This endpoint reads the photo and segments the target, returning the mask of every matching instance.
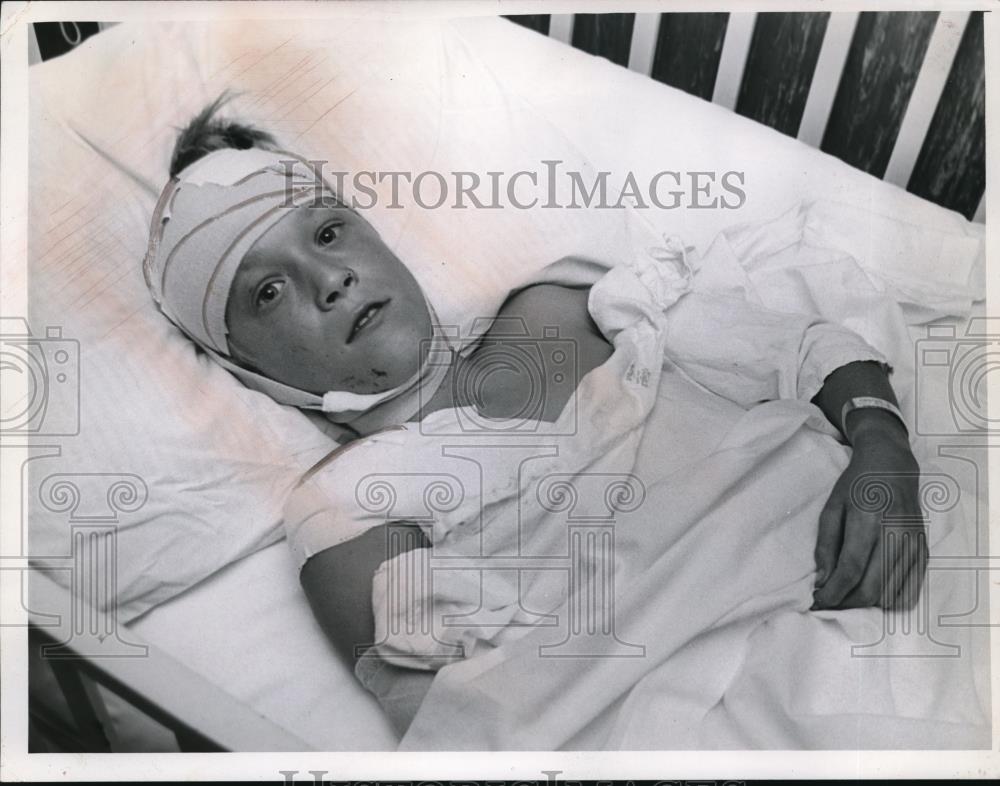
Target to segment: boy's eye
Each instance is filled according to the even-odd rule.
[[[268,305],[276,300],[280,294],[284,286],[284,281],[274,281],[266,284],[259,289],[256,296],[256,305],[261,306]]]
[[[322,245],[328,245],[334,241],[337,238],[339,226],[335,224],[331,224],[321,229],[317,236],[318,242]]]

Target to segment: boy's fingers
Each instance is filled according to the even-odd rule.
[[[837,557],[842,545],[844,526],[844,506],[830,498],[820,515],[815,558],[817,569],[817,588],[822,587],[829,578],[837,561]]]
[[[884,566],[885,566],[884,545],[880,542],[876,542],[871,558],[861,579],[855,587],[847,593],[837,606],[838,609],[866,608],[878,605],[881,599],[886,580]],[[897,581],[901,580],[902,576],[898,576]]]
[[[814,596],[816,602],[813,607],[828,608],[838,606],[845,598],[861,581],[867,570],[872,553],[878,542],[878,516],[866,515],[851,511],[847,513],[844,529],[844,542],[837,559],[837,564],[826,583]]]

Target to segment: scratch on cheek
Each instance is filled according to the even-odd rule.
[[[372,375],[379,378],[387,376],[387,372],[373,368],[369,371]]]
[[[343,380],[343,384],[348,390],[353,391],[357,391],[362,386],[363,382],[353,375],[350,375]]]

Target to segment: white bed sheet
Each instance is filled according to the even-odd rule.
[[[397,737],[372,696],[366,692],[334,651],[316,623],[299,583],[292,555],[283,540],[233,564],[192,589],[144,615],[128,626],[141,636],[319,750],[388,750],[396,748]],[[131,721],[128,711],[115,701],[119,728],[128,735]],[[149,745],[153,739],[135,741]]]
[[[802,199],[831,196],[864,209],[872,206],[928,229],[969,233],[965,220],[769,129],[498,19],[479,19],[455,23],[460,37],[484,64],[484,71],[533,104],[537,111],[603,169],[651,174],[662,168],[740,170],[748,172],[748,201],[745,211],[677,211],[647,216],[665,230],[681,234],[694,243],[706,244],[719,230],[734,223],[771,217]],[[313,745],[326,750],[376,750],[394,747],[395,737],[375,705],[336,658],[312,618],[283,541],[239,561],[133,622],[136,632]],[[209,73],[199,85],[173,84],[161,74],[139,74],[150,93],[187,102],[188,89],[209,98]],[[914,277],[939,275],[938,258],[928,255],[909,271]],[[77,107],[81,121],[96,122],[94,107]],[[860,229],[859,244],[869,250],[877,244]],[[184,49],[184,56],[199,57],[196,47]],[[703,129],[712,127],[717,135],[706,140]],[[663,155],[663,139],[670,137],[670,151]],[[126,712],[119,721],[123,727],[131,723]],[[147,171],[156,171],[163,163],[155,160]],[[688,145],[690,155],[676,155]],[[188,69],[197,71],[208,58]],[[956,274],[965,281],[970,270]],[[570,158],[573,150],[557,151]]]

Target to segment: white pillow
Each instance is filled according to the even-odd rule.
[[[79,343],[79,365],[71,370],[68,385],[79,384],[79,433],[49,437],[47,432],[73,420],[69,397],[58,400],[62,411],[47,412],[35,445],[59,445],[59,455],[29,462],[30,550],[31,555],[68,555],[73,526],[112,526],[118,531],[114,593],[94,595],[93,602],[105,609],[116,601],[123,622],[166,600],[229,563],[281,537],[282,497],[301,473],[336,444],[299,413],[248,390],[198,352],[152,306],[141,275],[148,198],[97,156],[34,114],[31,164],[29,301],[31,329],[36,336],[45,336],[48,327],[60,327],[63,341]],[[43,341],[50,364],[61,342]],[[61,569],[51,575],[66,584],[72,576]]]
[[[117,530],[117,556],[114,589],[89,598],[101,608],[115,604],[124,622],[281,536],[281,508],[290,485],[335,444],[301,413],[248,390],[194,349],[155,309],[144,286],[140,269],[155,192],[162,185],[176,130],[225,87],[246,91],[230,111],[276,133],[288,146],[308,152],[327,149],[343,169],[421,169],[482,166],[480,145],[494,146],[496,166],[511,167],[507,133],[529,120],[527,114],[497,125],[492,112],[503,104],[502,93],[473,89],[457,95],[441,83],[440,44],[449,34],[437,25],[356,23],[318,30],[304,24],[120,25],[93,39],[70,56],[31,69],[30,320],[36,336],[57,325],[65,339],[79,343],[79,434],[39,436],[39,444],[59,445],[60,455],[30,462],[30,553],[45,556],[69,554],[72,528],[96,521]],[[506,210],[491,223],[470,218],[458,229],[440,213],[372,210],[370,217],[434,296],[444,322],[494,313],[501,298],[520,278],[581,244],[580,231],[524,233],[530,212]],[[515,152],[530,162],[534,135],[522,132]],[[591,227],[606,251],[620,245],[607,232]],[[460,115],[450,133],[439,122],[450,111]],[[56,570],[54,578],[69,583],[70,573]],[[449,70],[450,79],[461,85],[461,73]],[[619,216],[602,221],[624,226]]]

